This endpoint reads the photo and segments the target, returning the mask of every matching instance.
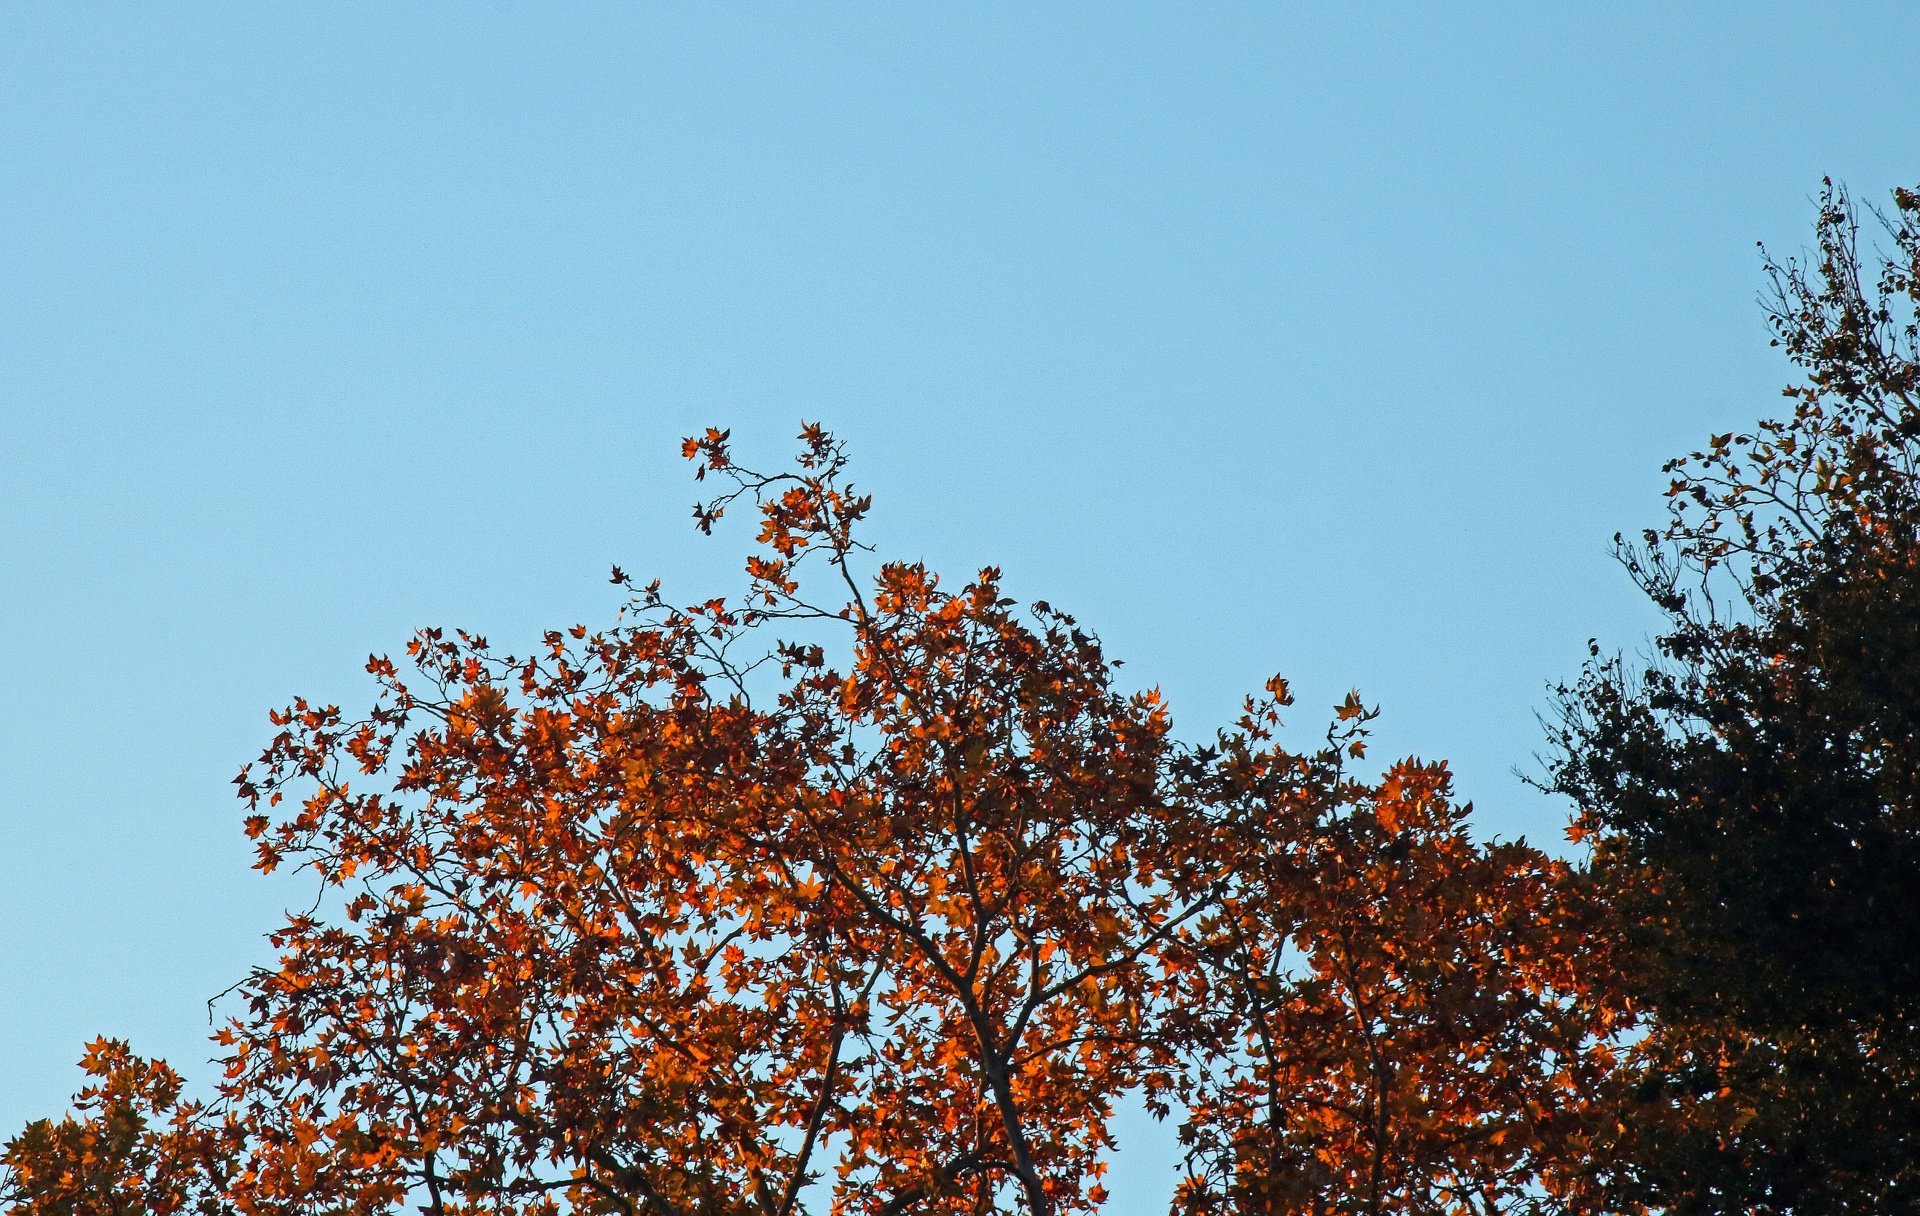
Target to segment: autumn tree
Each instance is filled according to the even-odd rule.
[[[1524,846],[1474,843],[1442,767],[1406,762],[1371,783],[1356,777],[1367,713],[1349,699],[1324,750],[1294,756],[1271,740],[1283,684],[1212,746],[1179,744],[1157,693],[1125,690],[1095,636],[1044,602],[1017,606],[991,568],[954,587],[919,563],[878,561],[859,538],[871,502],[850,483],[841,443],[809,425],[795,469],[771,474],[740,466],[721,430],[686,441],[685,453],[717,495],[695,509],[703,531],[744,507],[760,520],[745,596],[680,605],[614,571],[631,599],[610,628],[553,631],[532,655],[504,655],[468,633],[421,632],[402,661],[368,660],[379,696],[364,715],[299,700],[273,716],[279,733],[237,782],[262,871],[298,867],[317,882],[315,902],[271,935],[280,958],[236,986],[214,1101],[184,1107],[163,1064],[112,1063],[138,1092],[130,1107],[90,1094],[57,1133],[39,1124],[7,1146],[8,1194],[33,1214],[178,1208],[189,1200],[248,1216],[579,1212],[643,1216],[794,1216],[825,1196],[835,1214],[1086,1213],[1099,1207],[1115,1102],[1135,1092],[1166,1113],[1183,1102],[1190,1163],[1182,1211],[1482,1213],[1567,1201],[1594,1076],[1604,1069],[1615,1007],[1577,958],[1590,915],[1570,871]]]
[[[1638,1058],[1638,1084],[1610,1151],[1619,1192],[1686,1213],[1888,1213],[1920,1211],[1920,478],[1920,193],[1896,190],[1891,211],[1875,214],[1879,253],[1861,249],[1859,212],[1841,189],[1823,195],[1812,260],[1768,261],[1775,338],[1805,375],[1786,392],[1792,411],[1672,463],[1671,521],[1622,551],[1628,569],[1667,620],[1649,664],[1597,657],[1565,699],[1554,775],[1597,842],[1597,872],[1629,928],[1634,992],[1656,1017]]]

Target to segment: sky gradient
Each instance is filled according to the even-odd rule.
[[[482,5],[17,7],[0,15],[0,949],[0,1134],[63,1108],[83,1041],[107,1032],[206,1081],[207,1000],[267,956],[262,936],[305,889],[252,874],[229,779],[270,737],[265,712],[297,695],[363,706],[368,652],[398,652],[416,626],[465,626],[521,650],[544,628],[611,620],[613,562],[685,599],[736,589],[747,527],[696,536],[681,435],[728,425],[743,456],[779,461],[805,418],[849,439],[883,555],[923,559],[955,578],[997,563],[1016,597],[1049,599],[1099,632],[1131,681],[1164,689],[1183,737],[1203,739],[1275,671],[1299,691],[1295,739],[1307,740],[1350,686],[1383,709],[1376,754],[1448,758],[1485,834],[1557,840],[1566,809],[1524,787],[1550,682],[1576,673],[1589,637],[1632,650],[1653,622],[1607,554],[1610,535],[1659,520],[1662,460],[1776,408],[1790,370],[1766,341],[1757,242],[1790,254],[1807,240],[1823,174],[1872,199],[1920,180],[1919,10],[1910,5],[1303,6],[694,7]],[[1169,1185],[1166,1136],[1129,1119],[1115,1212],[1158,1213]]]

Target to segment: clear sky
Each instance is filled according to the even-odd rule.
[[[398,651],[416,625],[470,626],[511,650],[547,627],[610,619],[612,562],[690,597],[732,588],[746,529],[697,538],[677,439],[709,423],[732,427],[742,452],[777,460],[804,417],[850,438],[886,550],[958,575],[999,563],[1013,593],[1076,611],[1198,739],[1276,670],[1294,678],[1302,740],[1349,686],[1383,707],[1382,748],[1451,760],[1483,833],[1556,840],[1565,809],[1525,789],[1547,682],[1575,673],[1590,635],[1632,649],[1651,623],[1607,553],[1610,535],[1658,520],[1661,460],[1776,407],[1788,369],[1766,343],[1756,240],[1787,253],[1804,243],[1823,174],[1870,198],[1920,180],[1920,9],[1910,4],[567,6],[501,2],[453,5],[13,5],[0,14],[0,1068],[0,1127],[62,1108],[83,1040],[111,1032],[205,1080],[206,1000],[267,955],[261,937],[300,889],[252,875],[228,780],[268,739],[265,711],[299,693],[359,706],[368,651]],[[1166,1140],[1130,1120],[1116,1211],[1159,1211]]]

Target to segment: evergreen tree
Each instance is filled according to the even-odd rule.
[[[1552,782],[1579,804],[1576,835],[1594,834],[1596,873],[1626,928],[1633,992],[1652,1018],[1623,1098],[1610,1167],[1621,1196],[1683,1213],[1887,1213],[1920,1211],[1920,648],[1920,192],[1896,190],[1890,212],[1871,211],[1881,245],[1863,256],[1858,208],[1829,182],[1811,258],[1767,262],[1775,338],[1805,375],[1785,392],[1792,412],[1671,463],[1670,522],[1620,551],[1630,573],[1666,617],[1666,627],[1644,665],[1597,654],[1575,687],[1562,689]]]

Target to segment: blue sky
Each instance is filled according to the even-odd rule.
[[[999,563],[1014,594],[1076,611],[1199,738],[1276,670],[1295,681],[1302,739],[1349,686],[1382,707],[1381,749],[1450,759],[1486,833],[1554,840],[1565,812],[1511,775],[1532,763],[1546,683],[1575,673],[1590,635],[1632,649],[1652,623],[1607,555],[1610,535],[1658,520],[1662,459],[1774,408],[1788,369],[1766,343],[1756,240],[1787,253],[1804,243],[1823,174],[1869,198],[1920,180],[1919,10],[1909,5],[806,6],[76,5],[17,7],[0,16],[0,950],[0,1125],[60,1109],[85,1038],[124,1035],[204,1080],[206,1000],[267,955],[261,938],[299,889],[252,875],[227,781],[269,737],[265,711],[298,693],[359,705],[364,658],[427,624],[472,627],[511,649],[548,627],[611,617],[611,562],[693,597],[733,587],[745,531],[697,538],[677,439],[709,423],[732,427],[742,452],[778,460],[803,417],[849,438],[885,550],[958,575]],[[1158,1211],[1166,1143],[1130,1120],[1116,1211]]]

